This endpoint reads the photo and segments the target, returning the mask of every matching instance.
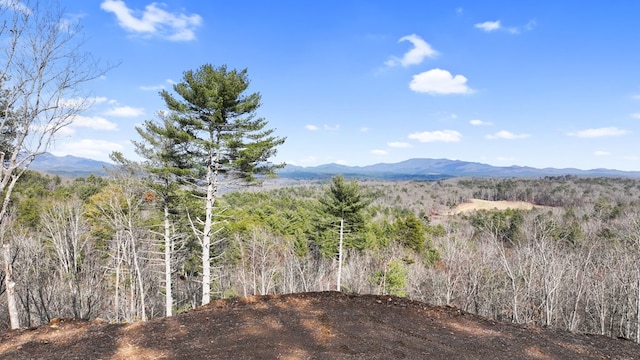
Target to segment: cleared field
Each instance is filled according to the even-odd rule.
[[[520,201],[491,201],[476,199],[472,199],[471,202],[459,204],[459,205],[448,213],[448,215],[453,215],[476,210],[498,210],[515,209],[530,210],[534,208],[541,208],[544,206],[539,206],[528,202]]]

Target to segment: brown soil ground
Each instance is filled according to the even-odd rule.
[[[490,201],[477,199],[473,199],[469,202],[460,204],[449,213],[449,215],[457,214],[477,210],[504,210],[508,209],[521,210],[530,210],[536,207],[542,207],[528,202],[518,201]]]
[[[632,341],[496,322],[449,307],[438,307],[391,296],[353,295],[335,292],[297,294],[230,299],[215,301],[208,305],[170,318],[157,318],[152,321],[128,324],[111,324],[73,320],[59,320],[37,328],[0,332],[0,359],[371,359],[640,359],[640,346]]]

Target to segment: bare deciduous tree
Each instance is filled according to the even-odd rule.
[[[58,132],[73,121],[74,116],[87,109],[91,104],[90,98],[82,95],[82,85],[104,73],[90,54],[81,51],[83,43],[79,26],[66,18],[55,1],[28,0],[24,1],[10,0],[0,2],[0,40],[4,46],[0,59],[0,87],[1,91],[0,126],[3,136],[0,154],[0,224],[6,218],[12,192],[18,180],[37,156],[47,151]],[[12,317],[12,324],[19,320]],[[9,304],[16,302],[9,298]]]

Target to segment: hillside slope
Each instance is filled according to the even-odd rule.
[[[449,307],[437,307],[391,296],[351,295],[335,292],[297,294],[243,298],[215,301],[208,305],[170,318],[157,318],[146,323],[110,324],[72,320],[59,320],[42,327],[0,333],[0,359],[326,359],[632,359],[640,356],[640,345],[624,340],[495,322]]]

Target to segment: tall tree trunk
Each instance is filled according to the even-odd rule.
[[[338,262],[337,284],[336,288],[337,287],[336,291],[341,291],[341,279],[343,251],[343,244],[344,222],[344,218],[340,218],[340,223],[339,239]]]
[[[638,276],[637,280],[636,305],[636,340],[635,338],[636,343],[640,343],[640,270],[637,275]]]
[[[147,320],[146,313],[146,305],[144,285],[142,274],[138,260],[137,248],[133,238],[131,240],[131,246],[132,258],[134,267],[135,275],[137,279],[138,286],[138,290],[140,293],[140,298],[141,318],[142,322]]]
[[[212,229],[213,204],[215,196],[214,191],[214,184],[211,171],[207,172],[207,188],[205,214],[205,220],[202,239],[202,269],[203,273],[202,284],[202,305],[205,305],[209,303],[211,298],[210,289],[211,279],[210,256],[211,237]]]
[[[165,204],[164,209],[164,229],[165,251],[164,253],[165,257],[165,289],[166,293],[165,298],[165,314],[167,317],[172,316],[173,299],[172,294],[171,261],[171,257],[173,244],[172,242],[170,230],[169,211],[168,205]]]
[[[7,296],[8,309],[10,321],[10,325],[11,329],[16,329],[20,328],[19,314],[18,313],[17,304],[15,298],[15,284],[12,280],[12,267],[10,253],[10,244],[3,244],[3,254],[5,265],[5,284]]]

